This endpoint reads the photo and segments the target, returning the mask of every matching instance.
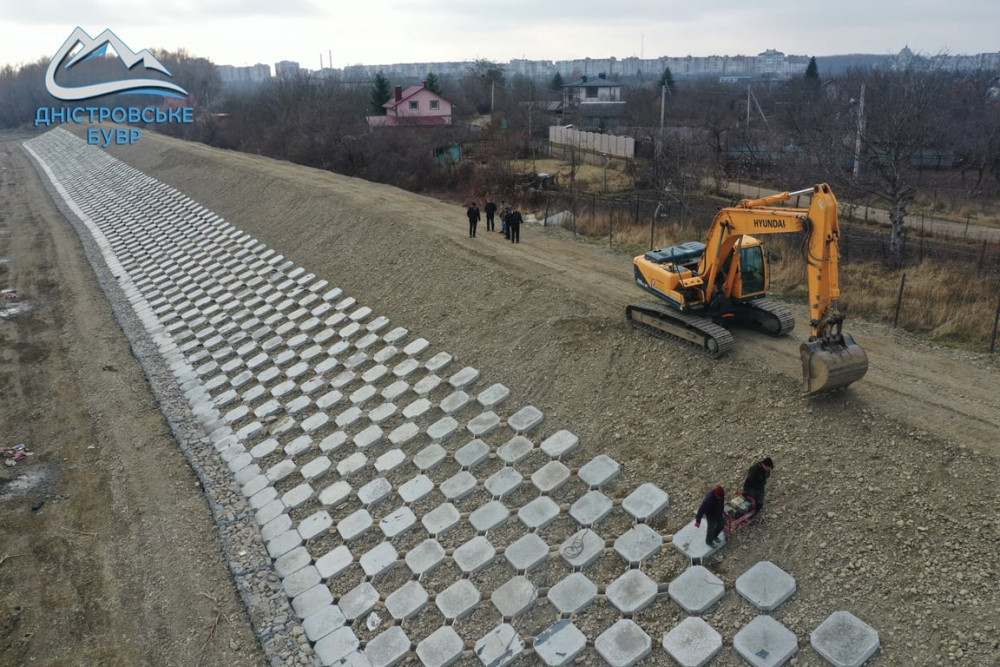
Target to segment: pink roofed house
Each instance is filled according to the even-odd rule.
[[[383,116],[367,116],[369,127],[404,126],[439,126],[452,124],[452,103],[428,89],[425,81],[419,86],[413,86],[403,90],[401,86],[396,86],[394,90],[394,98],[383,105],[388,112]]]

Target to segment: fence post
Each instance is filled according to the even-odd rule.
[[[1000,299],[998,299],[998,302],[993,329],[991,339],[990,354],[994,354],[998,330],[998,323],[1000,323]]]
[[[893,329],[898,328],[898,317],[901,305],[901,301],[903,296],[905,284],[906,275],[907,274],[903,273],[900,287],[898,295],[894,318]]]
[[[545,210],[543,220],[543,227],[547,226],[547,219],[549,215],[550,195],[546,194],[546,199]]]
[[[638,223],[639,215],[639,198],[637,194],[635,197],[635,202],[634,223],[636,224]]]
[[[977,277],[981,277],[983,269],[987,248],[987,241],[984,239],[981,251],[977,273]]]

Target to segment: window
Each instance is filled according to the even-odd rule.
[[[598,98],[598,87],[594,86],[587,86],[585,92],[586,98]]]
[[[439,101],[437,100],[432,100],[428,103],[430,104],[430,109],[433,110],[438,110],[439,108]]]
[[[417,101],[410,101],[409,104],[409,109],[412,110],[417,110],[418,108],[419,102]]]

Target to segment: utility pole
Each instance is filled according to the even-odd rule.
[[[661,86],[661,102],[660,125],[660,132],[662,136],[664,128],[665,106],[666,86],[666,82],[663,82]]]
[[[746,112],[746,128],[749,129],[750,116],[751,108],[751,89],[748,83],[747,99]]]
[[[860,162],[862,142],[862,137],[864,130],[865,123],[864,118],[864,107],[865,85],[862,81],[860,92],[857,127],[856,141],[853,170],[853,179],[857,180],[860,173]]]

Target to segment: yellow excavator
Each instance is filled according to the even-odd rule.
[[[728,327],[733,324],[749,326],[774,336],[786,336],[794,327],[794,319],[788,308],[767,298],[769,268],[763,244],[756,236],[804,232],[803,253],[807,265],[811,336],[800,348],[805,394],[817,394],[845,387],[865,376],[869,363],[865,352],[850,335],[842,332],[844,316],[839,309],[839,224],[837,200],[827,183],[807,189],[746,200],[718,211],[705,243],[689,242],[644,253],[633,260],[636,284],[662,301],[642,301],[628,305],[625,318],[635,327],[659,337],[683,341],[713,358],[722,357],[735,343]],[[777,205],[801,195],[812,195],[809,209]]]

